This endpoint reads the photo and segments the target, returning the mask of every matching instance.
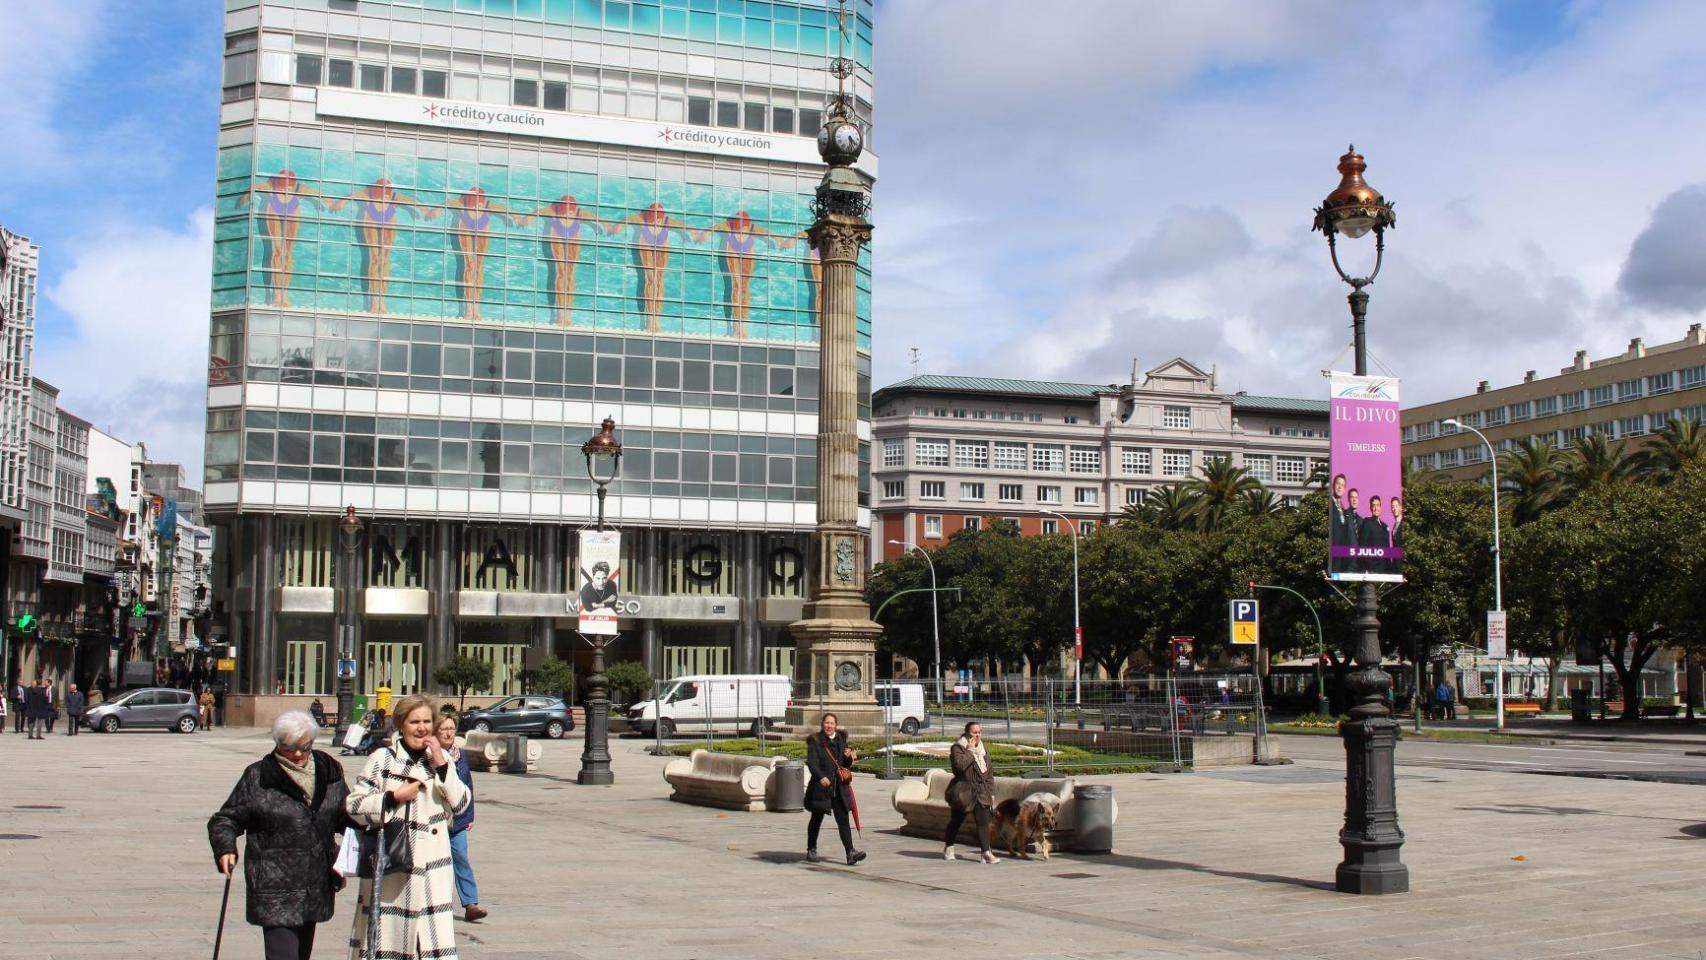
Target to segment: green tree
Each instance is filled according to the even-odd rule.
[[[650,697],[654,688],[654,679],[643,663],[636,661],[623,661],[610,665],[605,671],[612,701],[625,707]]]
[[[1627,480],[1638,473],[1641,465],[1639,460],[1626,455],[1622,444],[1613,444],[1602,434],[1594,432],[1577,441],[1562,455],[1558,468],[1563,498],[1573,499],[1601,485]]]
[[[559,696],[567,702],[575,685],[575,674],[572,664],[555,656],[549,656],[543,660],[539,669],[524,671],[522,677],[527,689],[533,692]]]
[[[1283,512],[1287,509],[1283,501],[1270,490],[1262,486],[1255,489],[1246,491],[1239,501],[1239,506],[1245,513],[1255,515],[1277,514]]]
[[[1668,483],[1690,465],[1706,462],[1706,433],[1702,432],[1699,418],[1685,418],[1673,416],[1638,455],[1641,472],[1656,482]]]
[[[465,712],[465,697],[471,691],[487,691],[492,687],[493,665],[490,661],[463,654],[458,654],[434,670],[433,679],[440,686],[450,688],[459,698],[458,713]]]
[[[1219,529],[1225,517],[1249,494],[1262,490],[1262,485],[1242,467],[1233,466],[1229,458],[1217,457],[1208,461],[1201,471],[1201,476],[1188,481],[1185,486],[1192,500],[1189,512],[1191,524],[1198,530],[1209,532]]]
[[[1195,496],[1185,484],[1176,482],[1151,489],[1141,503],[1128,506],[1122,514],[1122,521],[1137,520],[1152,523],[1166,529],[1185,529],[1194,525]]]
[[[1517,524],[1526,524],[1536,519],[1546,511],[1560,504],[1564,486],[1559,471],[1562,455],[1549,440],[1541,438],[1529,438],[1518,441],[1515,449],[1499,455],[1501,493],[1514,495],[1514,518]]]

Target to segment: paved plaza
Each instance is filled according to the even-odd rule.
[[[1326,760],[1201,774],[1111,776],[1121,807],[1115,855],[998,864],[941,861],[937,844],[899,836],[886,782],[857,778],[870,859],[857,868],[802,863],[804,815],[731,813],[670,803],[658,759],[630,739],[614,744],[616,787],[584,788],[574,785],[580,742],[546,743],[542,770],[529,776],[480,775],[478,819],[471,846],[489,919],[457,926],[465,958],[941,958],[961,954],[1007,958],[1511,958],[1698,958],[1706,935],[1706,811],[1700,787],[1449,769],[1401,769],[1398,787],[1414,891],[1388,898],[1354,898],[1331,892],[1343,791],[1341,770]],[[222,731],[191,736],[137,732],[36,742],[0,737],[0,766],[7,780],[0,836],[8,895],[0,899],[0,958],[184,958],[209,954],[222,884],[212,868],[203,826],[246,762],[270,747],[261,731]],[[259,933],[243,924],[239,882],[227,931],[227,956],[258,956]],[[346,890],[338,918],[322,929],[318,957],[342,956],[354,894]]]

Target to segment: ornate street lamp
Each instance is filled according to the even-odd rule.
[[[1345,821],[1339,837],[1345,856],[1337,868],[1335,881],[1338,891],[1363,894],[1398,893],[1408,891],[1408,871],[1399,856],[1404,839],[1396,811],[1394,756],[1399,727],[1384,699],[1393,682],[1381,665],[1380,626],[1377,614],[1378,598],[1374,582],[1362,581],[1357,598],[1355,669],[1348,681],[1355,702],[1341,730],[1347,759]],[[1352,315],[1356,375],[1368,375],[1365,323],[1369,295],[1366,290],[1378,274],[1383,256],[1385,231],[1396,225],[1392,205],[1362,179],[1367,164],[1353,146],[1339,160],[1340,183],[1315,211],[1314,228],[1325,234],[1336,273],[1353,291],[1347,296]],[[1335,239],[1340,235],[1356,241],[1372,231],[1375,237],[1376,264],[1365,278],[1347,274],[1339,260]]]
[[[586,728],[581,768],[576,781],[584,785],[607,785],[613,783],[608,746],[609,712],[608,684],[604,655],[610,637],[600,634],[587,637],[593,648],[592,673],[587,677]],[[616,424],[613,418],[606,416],[598,432],[582,446],[589,477],[597,487],[597,506],[596,530],[604,531],[607,486],[618,478],[623,450],[615,435]]]
[[[334,743],[341,744],[352,720],[355,678],[352,671],[345,669],[344,662],[355,659],[354,641],[356,608],[359,591],[356,582],[358,575],[357,551],[363,525],[357,516],[354,506],[349,505],[339,523],[341,568],[337,578],[339,598],[338,643],[337,697],[338,717],[334,735]]]

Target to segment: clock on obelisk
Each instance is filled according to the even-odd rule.
[[[828,167],[816,191],[810,239],[822,265],[819,297],[821,393],[818,427],[817,510],[815,535],[816,571],[803,619],[790,626],[797,646],[794,696],[785,721],[792,732],[808,733],[816,729],[820,712],[836,712],[840,726],[856,735],[881,734],[883,718],[873,690],[877,640],[882,628],[872,620],[865,596],[868,534],[858,523],[859,443],[857,430],[856,275],[859,251],[871,238],[869,182],[853,166],[863,149],[863,133],[852,110],[845,83],[854,70],[853,62],[838,56],[831,64],[839,88],[817,140],[820,154]]]

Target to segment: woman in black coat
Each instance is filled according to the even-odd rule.
[[[222,808],[208,820],[209,839],[219,872],[229,874],[237,862],[237,837],[247,834],[245,873],[248,923],[262,927],[266,960],[309,960],[317,924],[333,917],[335,897],[344,880],[332,871],[337,855],[336,840],[348,823],[345,807],[348,791],[340,764],[326,753],[313,749],[316,724],[306,712],[289,710],[273,723],[274,751],[247,768]]]
[[[820,730],[806,738],[806,759],[809,777],[805,801],[806,808],[811,814],[808,826],[808,862],[819,862],[823,859],[816,850],[823,818],[833,813],[841,840],[844,846],[848,865],[855,865],[866,857],[867,853],[854,849],[849,821],[849,813],[852,803],[850,779],[852,766],[858,755],[848,747],[846,733],[837,731],[838,718],[832,713],[825,713],[820,721]],[[843,770],[848,771],[845,780]]]

